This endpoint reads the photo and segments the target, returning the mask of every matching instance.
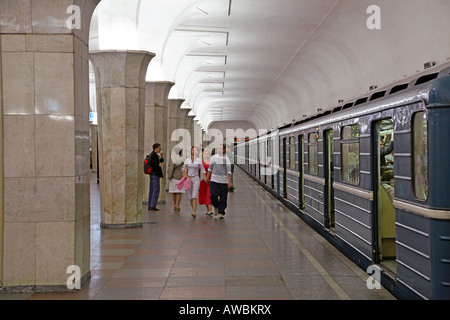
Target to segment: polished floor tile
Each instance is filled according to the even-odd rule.
[[[91,277],[81,290],[75,292],[20,294],[1,294],[0,299],[22,299],[45,300],[61,299],[100,300],[165,300],[169,299],[186,300],[229,300],[239,299],[246,300],[277,299],[286,300],[299,299],[303,300],[344,299],[394,299],[386,290],[370,291],[366,285],[364,272],[315,232],[299,218],[285,208],[261,187],[237,168],[234,176],[235,192],[229,194],[229,203],[224,220],[216,220],[204,214],[205,207],[199,205],[196,218],[192,218],[188,198],[182,197],[181,212],[174,212],[170,195],[165,195],[168,203],[158,205],[160,212],[150,212],[143,206],[143,227],[134,229],[100,229],[99,189],[97,183],[93,182],[91,190]]]

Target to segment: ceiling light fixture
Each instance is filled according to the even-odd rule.
[[[202,9],[198,7],[195,8],[202,12],[208,15],[209,13]]]

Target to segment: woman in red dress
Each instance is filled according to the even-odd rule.
[[[200,182],[199,192],[198,199],[198,204],[201,205],[205,205],[207,210],[205,214],[207,215],[211,215],[213,214],[210,194],[210,185],[209,181],[207,184],[203,179]],[[207,150],[203,150],[203,159],[202,163],[207,173],[208,171],[211,156],[211,152],[208,148]]]

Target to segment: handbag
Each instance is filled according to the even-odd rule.
[[[186,177],[182,177],[179,182],[176,183],[178,189],[181,190],[184,186],[185,188],[185,185]]]
[[[185,190],[189,190],[191,187],[191,182],[189,177],[188,177],[186,178],[185,179],[184,184],[184,188]]]

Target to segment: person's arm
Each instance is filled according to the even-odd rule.
[[[228,157],[226,158],[227,164],[227,168],[228,184],[228,188],[231,188],[232,186],[232,177],[231,166],[231,162]]]
[[[170,180],[173,178],[173,174],[175,169],[175,163],[174,165],[173,161],[169,161],[168,172],[168,174],[167,179]]]
[[[188,159],[186,159],[183,165],[181,170],[184,177],[186,178],[188,177],[187,172],[187,163]]]
[[[392,140],[389,145],[386,149],[380,151],[381,156],[385,156],[389,154],[393,151],[394,143]]]
[[[205,182],[210,182],[210,180],[214,166],[214,158],[212,158],[211,157],[210,162]]]
[[[203,176],[203,180],[207,183],[207,173],[203,165],[203,164],[202,162],[201,168],[201,172]]]
[[[200,172],[202,176],[203,174],[203,178],[205,181],[206,183],[206,171],[202,161],[200,160],[199,159],[200,165]]]

